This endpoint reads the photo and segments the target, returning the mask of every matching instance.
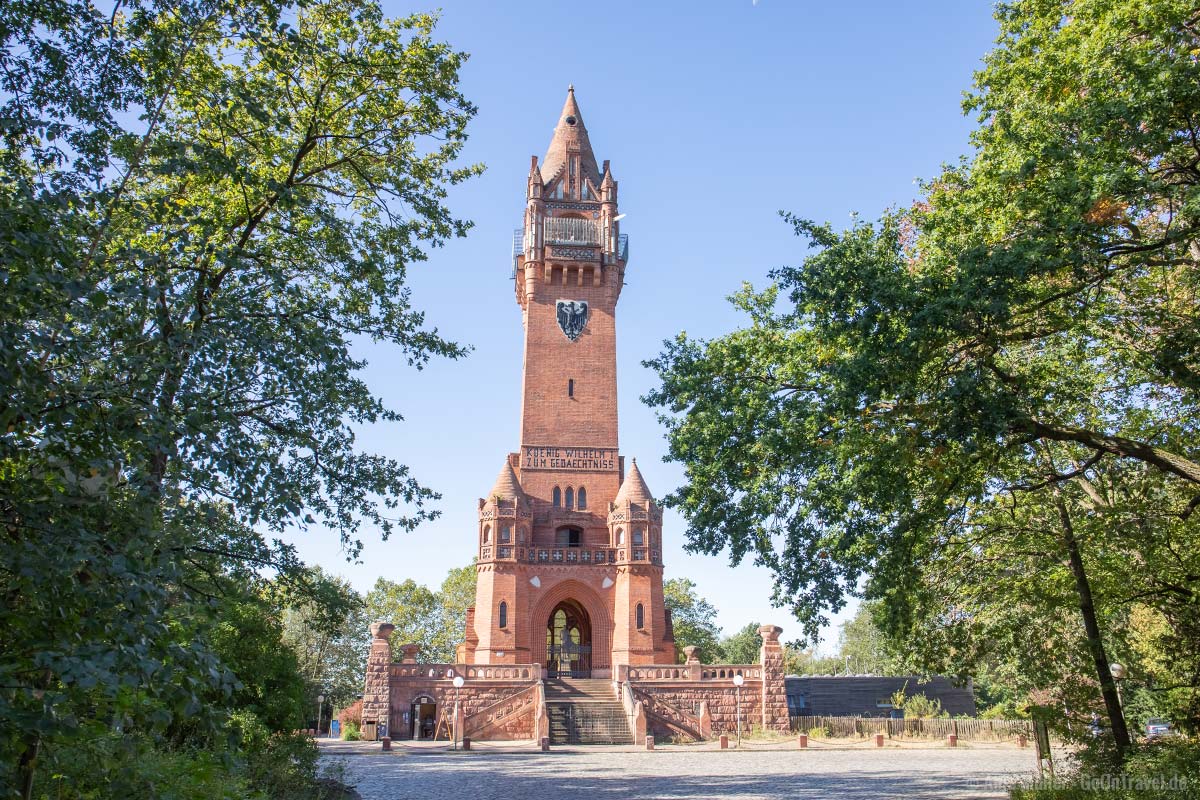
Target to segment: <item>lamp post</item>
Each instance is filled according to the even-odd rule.
[[[453,679],[453,685],[455,689],[454,712],[453,726],[454,730],[454,750],[457,750],[458,739],[459,735],[458,723],[459,717],[459,691],[465,683],[464,678],[460,675],[456,675]]]
[[[743,675],[739,673],[733,677],[733,681],[736,691],[736,718],[738,742],[737,745],[740,750],[742,733],[740,706],[741,706],[740,694],[744,679]]]
[[[318,709],[318,714],[316,730],[316,735],[319,739],[321,734],[320,728],[323,712],[323,705],[326,699],[324,693],[318,695],[317,699]]]

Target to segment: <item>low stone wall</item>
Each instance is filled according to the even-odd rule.
[[[521,665],[500,668],[463,665],[422,665],[392,664],[389,682],[390,698],[389,732],[393,740],[412,737],[412,719],[405,720],[405,715],[420,698],[429,697],[437,704],[437,736],[447,738],[455,702],[458,703],[463,734],[479,738],[518,739],[533,738],[534,707],[529,690],[540,681],[540,669],[535,665]],[[456,690],[453,684],[454,675],[464,676],[464,685]]]
[[[683,734],[674,723],[675,712],[685,715],[684,725],[690,727],[692,723],[699,729],[702,711],[706,709],[711,721],[711,734],[727,733],[736,735],[738,714],[738,691],[730,679],[721,682],[660,681],[640,681],[632,684],[636,698],[642,701],[646,711],[648,729],[657,736],[669,736]],[[761,681],[746,680],[741,689],[741,719],[744,731],[762,723]]]
[[[431,701],[436,705],[435,736],[448,739],[455,728],[462,734],[482,739],[535,739],[545,734],[546,723],[542,691],[543,665],[418,664],[416,645],[403,645],[401,663],[393,663],[388,637],[394,626],[381,622],[371,626],[372,642],[367,664],[363,711],[364,733],[373,730],[397,740],[412,737],[414,730],[413,703]],[[634,725],[656,735],[703,738],[724,733],[736,734],[739,712],[744,731],[756,726],[770,730],[787,731],[789,727],[779,627],[763,626],[758,630],[763,639],[759,664],[727,665],[703,665],[695,657],[695,647],[684,648],[689,660],[683,665],[617,665],[614,678]],[[458,676],[465,682],[459,689],[452,684]],[[743,682],[739,692],[733,680],[739,675]],[[453,719],[455,702],[458,706],[458,720]]]

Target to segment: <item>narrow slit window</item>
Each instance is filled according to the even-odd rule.
[[[573,508],[574,504],[574,492],[572,488],[568,487],[565,493],[565,507],[569,509]]]
[[[586,490],[583,486],[578,489],[577,500],[577,508],[584,511],[587,507],[587,497]]]
[[[644,629],[644,604],[638,603],[636,607],[636,626],[638,630]]]
[[[507,602],[501,601],[499,608],[499,628],[507,628]]]
[[[561,507],[562,503],[561,489],[557,486],[553,488],[552,497],[552,503],[554,507]]]
[[[568,397],[574,397],[574,380],[569,378],[568,383]]]

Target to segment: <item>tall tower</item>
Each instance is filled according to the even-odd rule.
[[[470,663],[544,663],[551,674],[606,677],[617,664],[672,663],[675,657],[673,635],[662,592],[661,513],[634,463],[627,476],[619,451],[616,385],[616,311],[628,258],[627,239],[619,232],[618,189],[607,160],[599,167],[571,86],[544,160],[531,159],[523,224],[514,240],[514,288],[525,328],[520,451],[508,456],[489,496],[479,501],[479,547],[476,603],[458,659]]]

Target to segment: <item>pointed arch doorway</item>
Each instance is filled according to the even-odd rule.
[[[549,677],[591,678],[591,653],[592,635],[590,618],[587,612],[577,601],[567,599],[561,602],[552,610],[547,621],[546,638],[546,666]]]

